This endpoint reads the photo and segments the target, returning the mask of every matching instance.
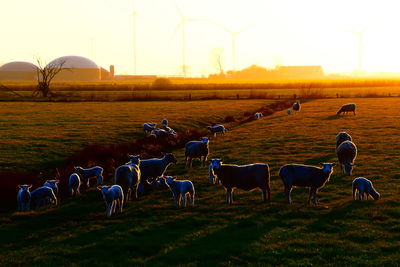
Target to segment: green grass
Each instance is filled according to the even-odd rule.
[[[174,151],[180,161],[168,169],[167,174],[172,175],[179,174],[178,179],[191,179],[196,187],[196,207],[187,209],[177,209],[173,206],[171,193],[167,191],[153,192],[129,203],[123,213],[106,219],[104,205],[98,191],[93,188],[76,198],[63,199],[58,207],[23,214],[16,212],[2,214],[0,218],[0,265],[57,265],[68,266],[97,265],[101,266],[144,265],[156,266],[175,265],[205,266],[224,265],[273,265],[396,266],[400,261],[400,219],[398,173],[400,163],[398,135],[399,129],[398,99],[350,99],[358,105],[358,116],[332,116],[344,102],[340,99],[314,101],[303,104],[301,112],[290,116],[283,111],[257,121],[239,125],[232,124],[227,135],[211,141],[211,157],[223,157],[226,162],[242,163],[265,162],[270,164],[272,179],[272,200],[264,204],[261,200],[261,192],[235,191],[235,203],[230,206],[224,204],[225,194],[222,186],[209,184],[207,168],[200,168],[198,162],[194,162],[194,169],[183,170],[183,150]],[[342,130],[348,131],[353,137],[359,151],[353,176],[342,176],[336,167],[330,180],[320,192],[318,207],[306,205],[308,191],[299,187],[292,192],[293,205],[287,205],[284,200],[282,183],[276,174],[280,166],[287,163],[317,164],[322,161],[336,161],[335,151],[335,135]],[[372,180],[382,197],[379,201],[353,201],[351,197],[351,181],[357,176],[364,176]]]

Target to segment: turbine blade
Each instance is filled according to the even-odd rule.
[[[215,21],[211,20],[210,22],[224,31],[228,33],[232,34],[233,32],[221,24]]]
[[[182,26],[183,22],[184,21],[182,21],[178,23],[174,30],[172,34],[172,37],[175,36],[180,27]]]
[[[176,1],[177,0],[172,1],[174,2],[175,7],[177,10],[182,21],[182,19],[185,19],[184,15],[182,11],[178,5]]]
[[[235,34],[239,34],[247,30],[253,26],[251,25],[249,25],[236,32],[233,33]]]

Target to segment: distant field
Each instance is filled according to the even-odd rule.
[[[243,112],[256,109],[265,104],[273,102],[269,100],[251,100],[231,101],[212,100],[208,101],[180,102],[170,101],[164,102],[160,101],[154,102],[94,102],[74,103],[2,102],[0,106],[0,170],[20,170],[25,169],[40,170],[47,169],[61,161],[67,155],[78,150],[91,143],[112,144],[131,141],[144,135],[141,127],[144,122],[151,121],[158,123],[165,117],[170,120],[170,126],[178,130],[184,130],[188,128],[204,127],[209,122],[220,122],[228,115],[243,116]]]
[[[211,157],[222,157],[226,163],[241,163],[265,162],[270,164],[272,179],[272,200],[267,203],[261,203],[261,192],[251,192],[235,191],[235,203],[231,206],[224,205],[225,195],[223,187],[209,184],[207,168],[200,168],[196,161],[192,170],[184,170],[183,151],[177,149],[178,164],[170,167],[166,174],[177,175],[179,179],[191,179],[196,187],[196,207],[184,210],[176,210],[172,204],[172,194],[168,191],[154,192],[130,203],[122,214],[110,219],[105,219],[105,208],[98,191],[93,188],[81,196],[74,199],[62,199],[59,207],[21,214],[16,212],[3,214],[0,218],[0,265],[8,266],[13,265],[99,265],[103,266],[140,265],[162,266],[169,265],[213,266],[218,265],[255,265],[396,266],[400,261],[400,217],[399,182],[400,156],[399,152],[400,120],[397,98],[371,99],[335,99],[317,100],[303,104],[300,114],[289,115],[283,111],[246,124],[231,124],[227,135],[211,141]],[[280,166],[287,163],[317,164],[328,161],[335,162],[335,135],[340,131],[347,131],[352,135],[359,151],[353,176],[349,177],[342,176],[336,167],[330,180],[319,194],[319,207],[307,206],[307,189],[294,189],[292,195],[294,204],[290,206],[285,203],[282,183],[276,174]],[[198,112],[219,101],[199,103],[194,112],[188,112],[187,108],[194,103],[173,103],[162,105],[172,115],[182,114],[176,121],[182,123],[187,119],[192,126],[200,127],[206,120],[221,119],[226,112],[240,114],[236,105],[246,108],[264,103],[255,101],[245,102],[219,102],[226,104],[200,116]],[[352,201],[351,196],[351,181],[357,176],[364,176],[371,179],[383,198],[378,201]],[[134,104],[128,110],[145,120],[159,120],[163,115],[149,108],[158,103]],[[109,111],[107,118],[101,115],[104,128],[98,128],[111,136],[112,130],[103,130],[109,127],[116,130],[115,122],[122,111]],[[358,107],[357,115],[335,116],[338,107],[347,102],[356,102]],[[76,117],[71,116],[69,124],[81,130],[75,133],[79,136],[95,136],[95,132],[89,132]],[[127,127],[117,131],[115,141],[134,137],[135,129]],[[98,110],[111,103],[91,103],[82,110]],[[49,113],[55,114],[55,108],[49,105]],[[126,125],[133,125],[126,115]],[[31,107],[31,113],[39,112]],[[36,153],[29,158],[37,158]]]

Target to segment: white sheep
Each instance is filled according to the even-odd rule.
[[[75,173],[79,174],[83,179],[83,180],[87,185],[88,188],[89,186],[89,179],[93,177],[96,177],[97,179],[97,185],[99,185],[103,183],[103,168],[99,166],[95,166],[95,167],[85,169],[81,167],[75,167]]]
[[[109,217],[114,213],[115,213],[117,205],[119,206],[121,214],[123,210],[124,196],[121,186],[117,185],[112,185],[114,186],[101,186],[97,187],[101,192],[107,208],[107,216]]]
[[[256,120],[261,119],[262,116],[263,118],[263,114],[261,112],[257,112],[253,115],[253,119]]]
[[[31,202],[37,203],[36,204],[36,208],[39,208],[43,202],[44,206],[45,205],[48,203],[55,203],[53,204],[57,205],[57,199],[54,193],[53,189],[47,186],[43,186],[41,187],[40,187],[31,192]]]
[[[354,178],[352,185],[353,199],[355,200],[356,191],[358,191],[358,200],[362,200],[364,196],[365,193],[366,195],[367,201],[369,197],[370,194],[376,201],[380,198],[380,194],[375,190],[371,181],[363,177],[359,177],[355,179]]]
[[[74,173],[70,175],[69,179],[69,183],[68,183],[71,196],[75,196],[80,194],[80,189],[81,183],[80,176],[76,173]]]
[[[17,197],[18,211],[29,211],[30,209],[31,194],[29,190],[32,186],[33,185],[29,185],[25,184],[23,185],[18,185],[18,189],[19,187],[20,189],[18,192]]]
[[[58,186],[57,184],[61,181],[58,180],[46,180],[46,183],[45,181],[44,186],[47,186],[53,189],[54,194],[57,196],[59,191]]]
[[[188,180],[174,180],[177,178],[169,176],[166,176],[165,179],[168,186],[173,194],[174,200],[176,207],[180,207],[181,205],[181,199],[183,202],[183,206],[186,207],[187,200],[187,196],[185,195],[189,194],[191,201],[190,201],[192,206],[194,206],[195,197],[195,193],[194,186],[192,182]]]

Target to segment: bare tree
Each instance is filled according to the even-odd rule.
[[[67,69],[62,67],[66,64],[66,60],[59,60],[51,64],[49,64],[45,65],[42,61],[41,59],[37,59],[37,74],[38,84],[36,89],[33,94],[34,96],[41,95],[42,97],[46,97],[50,94],[51,96],[52,94],[50,87],[50,84],[53,79],[57,74],[63,70]]]

